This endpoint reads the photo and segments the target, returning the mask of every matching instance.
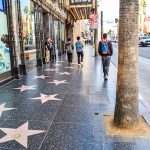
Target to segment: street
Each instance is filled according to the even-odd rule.
[[[148,103],[150,106],[150,66],[149,68],[150,64],[150,47],[139,47],[139,90],[140,94]],[[113,65],[117,68],[118,62],[118,44],[114,43],[116,44],[113,43],[114,53],[111,61]]]

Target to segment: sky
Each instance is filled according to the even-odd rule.
[[[110,29],[116,32],[117,32],[117,27],[115,23],[115,18],[119,18],[119,0],[97,0],[100,1],[99,6],[99,10],[98,8],[99,13],[101,11],[103,11],[103,24],[104,24],[103,26],[104,32],[108,32],[109,30]]]
[[[101,0],[100,4],[100,8],[103,12],[104,18],[104,20],[114,20],[115,18],[119,18],[119,0]]]
[[[146,12],[147,16],[150,16],[150,0],[147,0],[147,9],[146,11],[147,13]]]
[[[121,0],[97,0],[101,2],[100,3],[99,11],[103,11],[104,28],[104,31],[107,32],[108,32],[109,29],[113,29],[114,31],[115,27],[115,23],[110,24],[112,23],[108,23],[108,21],[112,21],[114,22],[115,20],[115,18],[119,18],[119,1]],[[146,14],[147,18],[149,16],[150,18],[150,0],[147,0],[147,5]]]
[[[104,13],[104,20],[113,20],[115,18],[119,18],[119,0],[98,0],[101,1],[100,4],[100,8]],[[147,7],[146,12],[147,16],[150,16],[150,0],[147,0]]]

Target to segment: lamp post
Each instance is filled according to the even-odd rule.
[[[99,29],[95,28],[94,35],[94,44],[95,54],[94,55],[95,57],[98,56],[98,51],[97,53],[98,45],[98,30]],[[97,14],[97,0],[95,0],[95,14]],[[92,11],[92,13],[93,13],[93,12]]]
[[[101,11],[101,39],[103,36],[103,11]]]

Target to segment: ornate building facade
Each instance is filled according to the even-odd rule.
[[[53,45],[55,56],[62,55],[64,49],[64,45],[66,33],[65,29],[67,17],[66,0],[57,0],[59,1],[51,0],[24,0],[26,1],[20,0],[0,0],[0,19],[3,19],[2,27],[0,30],[0,82],[4,82],[6,80],[14,78],[18,79],[21,75],[25,75],[27,66],[32,63],[36,64],[36,66],[42,66],[42,61],[44,45],[46,37],[51,37],[53,41]]]

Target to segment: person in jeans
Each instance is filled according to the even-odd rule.
[[[109,68],[111,57],[113,54],[113,49],[111,41],[110,42],[107,38],[107,34],[105,34],[107,33],[103,34],[103,38],[102,39],[99,43],[98,51],[102,58],[103,71],[104,75],[104,79],[107,80],[108,78]]]
[[[73,55],[74,46],[73,45],[71,41],[71,38],[68,38],[68,41],[65,45],[67,51],[67,55],[69,64],[69,66],[71,66]]]
[[[75,43],[77,55],[78,57],[78,65],[84,66],[80,63],[83,62],[83,45],[81,41],[80,40],[80,36],[77,37],[77,42]]]

